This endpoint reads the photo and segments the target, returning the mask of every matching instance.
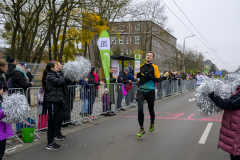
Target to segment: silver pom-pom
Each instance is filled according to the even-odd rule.
[[[214,103],[209,97],[209,93],[213,92],[214,91],[217,96],[223,97],[222,86],[224,85],[223,81],[216,79],[209,78],[205,76],[203,81],[200,87],[198,88],[197,88],[195,96],[196,97],[195,101],[198,108],[199,106],[199,110],[202,115],[209,116],[213,114],[213,113],[217,113],[223,111],[218,107],[214,104]]]
[[[69,61],[69,62],[64,64],[63,67],[64,76],[68,79],[72,81],[78,81],[84,78],[90,73],[91,69],[91,64],[89,60],[81,56],[82,57],[77,57],[75,61]]]
[[[239,85],[240,87],[240,74],[234,73],[235,74],[230,74],[229,73],[227,82],[224,83],[222,80],[218,79],[214,79],[206,77],[204,78],[203,82],[200,87],[196,90],[196,95],[195,93],[196,99],[196,104],[198,108],[199,106],[199,110],[202,115],[209,116],[213,114],[214,113],[218,113],[224,111],[217,106],[215,104],[209,97],[209,93],[214,92],[215,94],[223,99],[228,99],[236,90]]]
[[[5,116],[0,120],[6,123],[12,124],[13,123],[19,123],[25,120],[29,117],[29,113],[30,109],[26,96],[19,93],[15,93],[11,95],[6,97],[3,102],[2,104],[3,110],[2,110]]]

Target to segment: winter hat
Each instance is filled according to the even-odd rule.
[[[129,68],[125,68],[124,71],[129,72]]]
[[[133,70],[132,66],[127,67],[129,68],[129,72],[133,72]]]
[[[8,60],[10,61],[8,62],[12,63],[16,60],[13,58],[12,58]]]
[[[9,62],[9,61],[11,58],[12,57],[8,55],[6,61]]]
[[[25,68],[26,70],[28,67],[28,66],[26,62],[20,62],[19,64]]]
[[[0,91],[3,87],[2,88],[3,84],[0,80]]]

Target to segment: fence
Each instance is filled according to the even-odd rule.
[[[100,86],[92,85],[88,86],[76,85],[69,86],[65,88],[65,92],[67,96],[65,104],[63,108],[63,116],[61,112],[61,118],[64,118],[63,123],[78,123],[82,125],[85,122],[89,121],[91,122],[100,115],[105,115],[107,116],[116,115],[118,111],[123,112],[125,108],[137,106],[136,96],[137,90],[137,86],[134,82],[131,90],[126,91],[127,95],[123,95],[123,84],[118,84],[110,83],[112,84],[98,85]],[[35,128],[35,131],[41,130],[47,128],[47,121],[48,115],[43,115],[41,105],[42,107],[43,95],[39,95],[39,91],[40,87],[32,87],[26,90],[26,94],[28,101],[30,105],[30,109],[29,118],[25,121],[21,123],[11,125],[15,133],[15,136],[22,142],[19,138],[21,134],[20,129],[23,128],[31,127]],[[166,80],[157,84],[155,91],[155,95],[156,99],[162,98],[196,88],[196,80],[175,80],[171,82]],[[36,132],[34,133],[40,138]],[[12,92],[15,89],[11,89]],[[66,114],[70,112],[70,115]]]

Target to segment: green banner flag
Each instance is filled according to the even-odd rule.
[[[105,30],[103,30],[100,35],[98,42],[98,46],[100,51],[101,58],[104,71],[107,84],[108,83],[110,83],[110,40],[108,32]]]

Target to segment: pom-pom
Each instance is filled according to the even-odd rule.
[[[240,74],[235,73],[233,74],[229,74],[228,77],[227,81],[225,83],[221,80],[217,79],[213,79],[206,77],[204,78],[203,82],[200,87],[196,90],[196,95],[195,93],[196,99],[196,104],[198,108],[199,106],[199,110],[202,115],[210,116],[211,115],[214,113],[218,113],[224,111],[217,106],[215,104],[209,97],[209,93],[214,92],[215,94],[223,99],[228,99],[236,90],[239,85],[240,87]]]
[[[211,115],[214,113],[217,113],[223,111],[218,107],[214,104],[214,103],[209,97],[209,93],[213,92],[213,90],[215,94],[221,97],[223,97],[222,86],[224,85],[223,81],[216,79],[212,79],[205,76],[203,81],[201,85],[197,88],[195,96],[196,97],[195,101],[198,108],[199,106],[199,110],[202,115],[210,116]]]
[[[64,76],[68,79],[72,81],[78,81],[84,78],[90,73],[91,69],[91,64],[89,60],[81,56],[82,57],[77,57],[75,61],[69,61],[69,62],[64,64],[63,67]]]
[[[25,95],[23,95],[18,92],[6,97],[2,104],[3,110],[2,110],[5,116],[5,117],[2,118],[1,121],[11,124],[12,123],[19,123],[25,120],[29,117],[29,113],[30,109],[28,102]]]

